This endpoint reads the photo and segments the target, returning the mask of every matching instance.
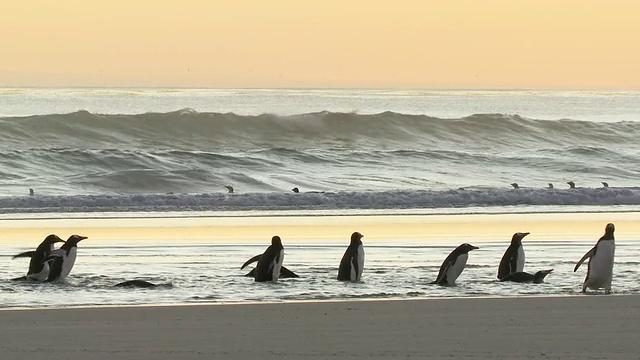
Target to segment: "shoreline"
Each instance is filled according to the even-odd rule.
[[[206,307],[211,306],[264,305],[311,304],[349,303],[372,302],[378,302],[382,303],[391,302],[420,301],[429,301],[466,300],[528,299],[552,298],[576,298],[596,296],[621,297],[638,297],[640,302],[640,294],[605,294],[602,290],[598,290],[585,294],[578,293],[569,295],[555,294],[521,295],[515,295],[511,296],[499,295],[461,296],[442,296],[411,298],[367,298],[307,300],[302,299],[298,300],[264,301],[245,301],[199,302],[195,302],[144,304],[108,304],[86,305],[52,306],[16,307],[0,307],[0,312],[9,311],[85,310],[94,309],[127,309],[150,308],[167,308],[196,307],[201,306]]]

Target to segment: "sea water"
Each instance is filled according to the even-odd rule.
[[[263,89],[0,89],[0,212],[5,220],[18,218],[158,216],[179,211],[183,216],[249,216],[305,214],[431,214],[638,211],[640,203],[640,145],[640,91],[496,91]],[[287,242],[285,265],[302,276],[272,284],[256,284],[237,268],[243,261],[264,250],[264,244],[190,242],[186,241],[128,242],[81,246],[78,262],[65,285],[15,283],[8,279],[25,274],[26,262],[9,258],[42,240],[25,238],[25,244],[2,247],[0,290],[5,307],[74,305],[399,298],[462,296],[552,295],[575,294],[584,276],[584,270],[573,273],[573,263],[595,244],[598,233],[592,239],[526,242],[528,271],[555,268],[545,285],[502,284],[496,281],[497,266],[508,239],[486,239],[478,243],[456,288],[445,288],[429,285],[454,244],[383,240],[366,243],[367,257],[363,283],[344,284],[334,281],[345,244],[317,241]],[[618,293],[637,293],[639,273],[636,258],[640,239],[626,238],[617,246],[614,290]],[[112,288],[112,284],[138,277],[163,285],[152,290]],[[570,189],[566,182],[575,181],[576,189]],[[234,193],[227,193],[226,185],[234,186]]]

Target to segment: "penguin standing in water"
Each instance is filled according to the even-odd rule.
[[[77,252],[77,244],[81,241],[88,238],[87,237],[78,235],[72,235],[67,240],[59,249],[52,251],[47,260],[51,262],[49,275],[46,280],[46,282],[63,282],[69,274],[75,263]]]
[[[525,272],[518,272],[512,273],[499,280],[501,281],[508,281],[522,283],[537,283],[535,284],[543,283],[546,276],[550,274],[553,270],[552,268],[547,270],[542,270],[535,273],[536,274],[532,274]]]
[[[362,241],[363,235],[358,232],[354,232],[351,236],[350,244],[347,248],[340,262],[337,279],[341,281],[348,281],[357,282],[361,280],[364,264],[364,259],[365,255]]]
[[[587,274],[582,287],[582,293],[585,293],[587,288],[594,290],[605,287],[605,294],[611,294],[611,289],[615,251],[615,245],[614,234],[615,228],[614,224],[610,223],[605,226],[605,233],[598,241],[595,246],[582,257],[575,266],[574,273],[587,258],[589,258]]]
[[[284,247],[283,247],[280,236],[273,236],[271,244],[265,251],[263,254],[257,255],[250,259],[242,265],[241,269],[254,262],[258,261],[256,268],[251,271],[247,276],[253,276],[256,282],[276,281],[282,276],[283,277],[297,277],[299,276],[282,266],[284,257]]]
[[[525,262],[525,255],[522,244],[522,239],[530,233],[527,232],[518,232],[513,235],[510,245],[505,252],[500,262],[497,277],[501,279],[512,273],[523,271]]]
[[[46,237],[36,249],[35,251],[30,251],[21,253],[14,256],[13,259],[21,257],[29,257],[31,258],[28,271],[26,276],[15,279],[13,280],[31,280],[40,282],[44,282],[48,278],[50,270],[49,264],[46,260],[54,249],[54,244],[60,242],[65,242],[55,234],[51,234]]]
[[[443,286],[454,286],[456,280],[465,268],[468,258],[468,252],[479,248],[466,243],[464,243],[452,251],[443,262],[436,280],[430,284],[437,284]]]

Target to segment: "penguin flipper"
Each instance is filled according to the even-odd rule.
[[[282,266],[280,270],[280,278],[299,278],[299,275],[296,274],[290,270],[283,266]]]
[[[13,256],[12,259],[14,259],[22,257],[28,257],[30,258],[34,256],[36,252],[37,251],[27,251]]]
[[[252,263],[257,261],[261,258],[263,254],[258,254],[260,255],[257,255],[248,260],[242,265],[241,269],[245,268],[247,266]]]
[[[244,275],[246,277],[255,277],[255,268],[251,270],[248,274]]]
[[[591,257],[595,254],[596,248],[597,247],[594,247],[583,256],[578,262],[574,268],[574,272],[578,271],[577,270],[585,260]]]

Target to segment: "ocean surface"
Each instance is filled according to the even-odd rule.
[[[253,278],[244,276],[251,268],[239,269],[246,260],[264,251],[268,243],[226,242],[153,241],[149,242],[115,241],[102,244],[80,243],[76,265],[64,284],[14,282],[9,279],[25,275],[29,259],[11,259],[10,255],[31,249],[25,245],[0,247],[0,282],[1,308],[118,305],[223,303],[387,299],[410,299],[444,297],[475,297],[558,296],[579,295],[586,272],[586,264],[573,273],[574,264],[595,244],[599,234],[592,239],[523,240],[527,262],[524,270],[532,273],[545,269],[554,269],[543,284],[525,284],[501,282],[496,279],[498,264],[511,239],[462,239],[445,242],[405,241],[370,241],[364,237],[366,255],[363,282],[357,283],[336,281],[338,265],[348,241],[304,240],[284,239],[286,267],[298,274],[299,278],[282,279],[276,283],[255,283]],[[640,294],[640,277],[638,255],[640,239],[618,235],[613,285],[614,294]],[[462,242],[469,242],[481,248],[470,253],[468,262],[455,287],[443,287],[430,284],[437,276],[441,263],[452,250]],[[112,287],[117,283],[131,279],[145,280],[161,286],[149,289]],[[604,294],[601,289],[590,294]]]
[[[252,89],[0,89],[0,219],[112,217],[216,216],[367,215],[640,211],[640,91],[535,91]],[[577,294],[586,270],[572,271],[576,261],[593,246],[600,233],[589,239],[526,240],[527,271],[555,268],[545,284],[507,284],[496,281],[497,266],[509,239],[462,239],[449,243],[403,240],[365,242],[367,257],[363,283],[351,284],[336,282],[337,266],[346,243],[318,240],[286,241],[285,265],[302,277],[273,284],[256,284],[238,268],[245,260],[265,250],[264,243],[161,241],[81,244],[77,264],[65,285],[33,284],[9,281],[24,274],[29,261],[9,257],[38,245],[40,238],[0,247],[0,307],[12,307],[352,299],[366,299]],[[639,293],[640,275],[637,253],[640,238],[622,236],[617,248],[614,287],[615,293]],[[472,253],[457,287],[445,288],[431,285],[445,256],[462,241],[482,247]],[[111,287],[118,282],[136,278],[164,285],[153,289],[123,289]],[[571,190],[566,182],[574,181],[577,187]]]
[[[377,209],[446,209],[475,207],[580,205],[589,206],[640,206],[640,91],[499,91],[299,90],[77,89],[0,89],[0,213],[146,211],[211,211]],[[567,182],[575,181],[577,188],[569,192]],[[227,194],[226,185],[234,187],[234,194]],[[518,183],[520,188],[515,192],[510,183]],[[299,187],[299,195],[290,191]],[[28,196],[30,187],[36,196]]]

